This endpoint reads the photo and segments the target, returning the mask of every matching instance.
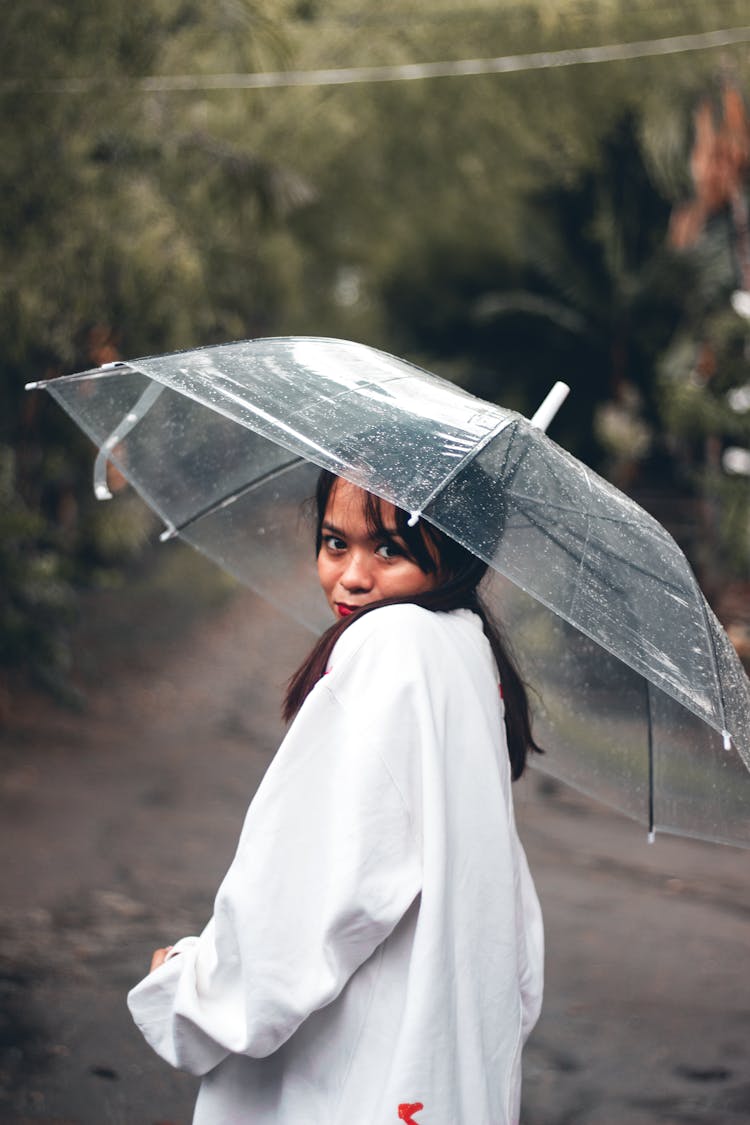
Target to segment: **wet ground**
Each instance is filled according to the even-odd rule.
[[[244,811],[279,739],[277,705],[284,679],[307,647],[308,637],[247,593],[177,623],[175,606],[125,593],[91,600],[77,638],[76,674],[89,702],[82,712],[65,711],[35,696],[16,701],[9,727],[0,738],[0,902],[0,1121],[64,1125],[188,1125],[195,1091],[194,1080],[172,1071],[151,1054],[131,1024],[123,999],[128,988],[144,974],[152,948],[200,928],[210,911],[213,892],[232,854]],[[750,990],[746,969],[750,938],[750,852],[663,837],[650,847],[643,830],[534,773],[517,786],[518,819],[545,912],[548,948],[545,1008],[525,1054],[524,1125],[737,1125],[750,1121]]]

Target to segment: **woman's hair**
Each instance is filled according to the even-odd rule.
[[[385,599],[370,603],[333,624],[320,638],[289,682],[283,708],[283,717],[287,722],[293,718],[314,686],[325,673],[333,647],[345,629],[369,611],[388,605],[409,603],[434,611],[447,611],[462,608],[478,613],[495,659],[502,684],[507,735],[512,779],[516,780],[524,771],[528,750],[543,752],[533,739],[526,689],[498,626],[482,602],[478,587],[488,568],[486,563],[428,522],[421,520],[412,528],[408,523],[408,513],[396,507],[396,531],[413,562],[426,574],[440,573],[442,582],[436,587],[420,594]],[[329,498],[338,478],[324,469],[319,476],[314,500],[317,519],[315,545],[316,557],[322,546],[322,526]],[[370,534],[390,538],[394,530],[385,528],[380,498],[363,490],[364,514]]]

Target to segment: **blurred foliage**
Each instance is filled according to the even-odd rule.
[[[294,186],[282,169],[256,158],[247,138],[247,121],[224,122],[226,133],[204,130],[201,109],[188,101],[136,98],[119,84],[133,76],[200,66],[250,68],[283,58],[283,42],[262,3],[223,0],[207,11],[200,5],[159,0],[134,6],[121,0],[100,4],[77,0],[63,6],[32,1],[8,11],[0,51],[3,79],[19,78],[21,88],[2,92],[3,160],[0,170],[0,439],[9,504],[2,517],[2,608],[0,666],[21,664],[63,688],[67,661],[64,627],[75,605],[73,590],[83,584],[111,582],[125,559],[141,548],[154,521],[135,497],[124,497],[104,508],[91,499],[92,447],[46,396],[25,394],[24,383],[132,355],[223,339],[265,328],[263,305],[275,315],[275,286],[247,255],[275,217],[295,205]],[[102,77],[102,86],[88,96],[34,93],[27,83],[40,77]]]
[[[707,503],[729,574],[747,573],[747,478],[726,475],[723,448],[750,443],[746,420],[726,396],[746,383],[745,322],[729,307],[731,292],[744,286],[736,256],[736,207],[718,206],[690,247],[667,247],[673,209],[693,198],[694,109],[703,96],[719,97],[723,82],[748,87],[746,48],[711,50],[604,64],[408,82],[245,91],[236,89],[144,90],[132,85],[140,77],[339,67],[511,55],[687,34],[748,24],[747,0],[723,0],[719,8],[690,0],[666,8],[636,0],[432,0],[219,0],[209,7],[191,0],[28,1],[5,9],[0,55],[3,162],[0,166],[0,442],[3,468],[1,662],[64,671],[65,649],[60,629],[79,585],[113,580],[119,560],[140,549],[150,530],[150,517],[129,497],[98,508],[90,498],[91,447],[46,396],[24,394],[23,383],[125,357],[262,334],[317,334],[358,339],[410,357],[481,394],[528,412],[560,376],[574,388],[552,434],[628,488],[663,482]],[[94,90],[62,92],[44,85],[56,79],[94,81]],[[695,373],[710,350],[712,377]]]
[[[43,518],[25,505],[14,488],[14,454],[8,446],[0,446],[0,664],[22,663],[44,681],[52,670],[64,669],[67,664],[67,652],[61,634],[61,624],[72,608],[70,590],[62,572],[62,555],[45,534],[47,529]]]
[[[414,266],[405,263],[389,294],[399,315],[406,308],[406,327],[424,348],[437,346],[452,354],[468,355],[472,361],[471,387],[487,397],[509,400],[505,385],[509,384],[519,409],[530,410],[558,376],[572,384],[574,409],[562,415],[557,431],[563,443],[594,464],[602,456],[593,421],[601,404],[642,402],[648,424],[653,424],[652,391],[655,359],[669,342],[683,311],[685,268],[663,244],[670,206],[653,188],[642,161],[634,116],[628,113],[601,139],[597,165],[583,169],[566,183],[552,183],[529,194],[522,223],[523,253],[513,265],[476,247],[479,257],[475,262],[443,245],[436,267],[445,280],[442,306],[434,303],[431,263],[419,262],[420,276],[413,277]]]

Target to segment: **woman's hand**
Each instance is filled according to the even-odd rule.
[[[166,947],[157,949],[153,954],[151,961],[149,972],[152,972],[163,964],[172,948],[172,946],[168,946]]]

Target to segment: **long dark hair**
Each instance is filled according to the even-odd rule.
[[[323,634],[289,682],[283,708],[283,717],[287,722],[293,718],[314,686],[325,673],[334,646],[345,629],[366,613],[386,605],[409,603],[434,611],[447,611],[462,608],[471,610],[479,615],[496,662],[502,686],[505,709],[505,718],[512,779],[516,780],[524,772],[528,751],[543,752],[533,739],[526,688],[499,628],[482,602],[478,587],[487,570],[487,564],[427,521],[421,520],[412,528],[408,523],[408,513],[396,507],[396,533],[405,545],[410,557],[425,574],[440,572],[444,579],[437,588],[415,595],[390,598],[371,603],[336,622]],[[324,469],[319,476],[314,500],[316,516],[316,557],[322,546],[322,526],[330,495],[339,478]],[[381,500],[371,493],[363,492],[364,515],[371,535],[389,538],[392,534],[384,527]]]

